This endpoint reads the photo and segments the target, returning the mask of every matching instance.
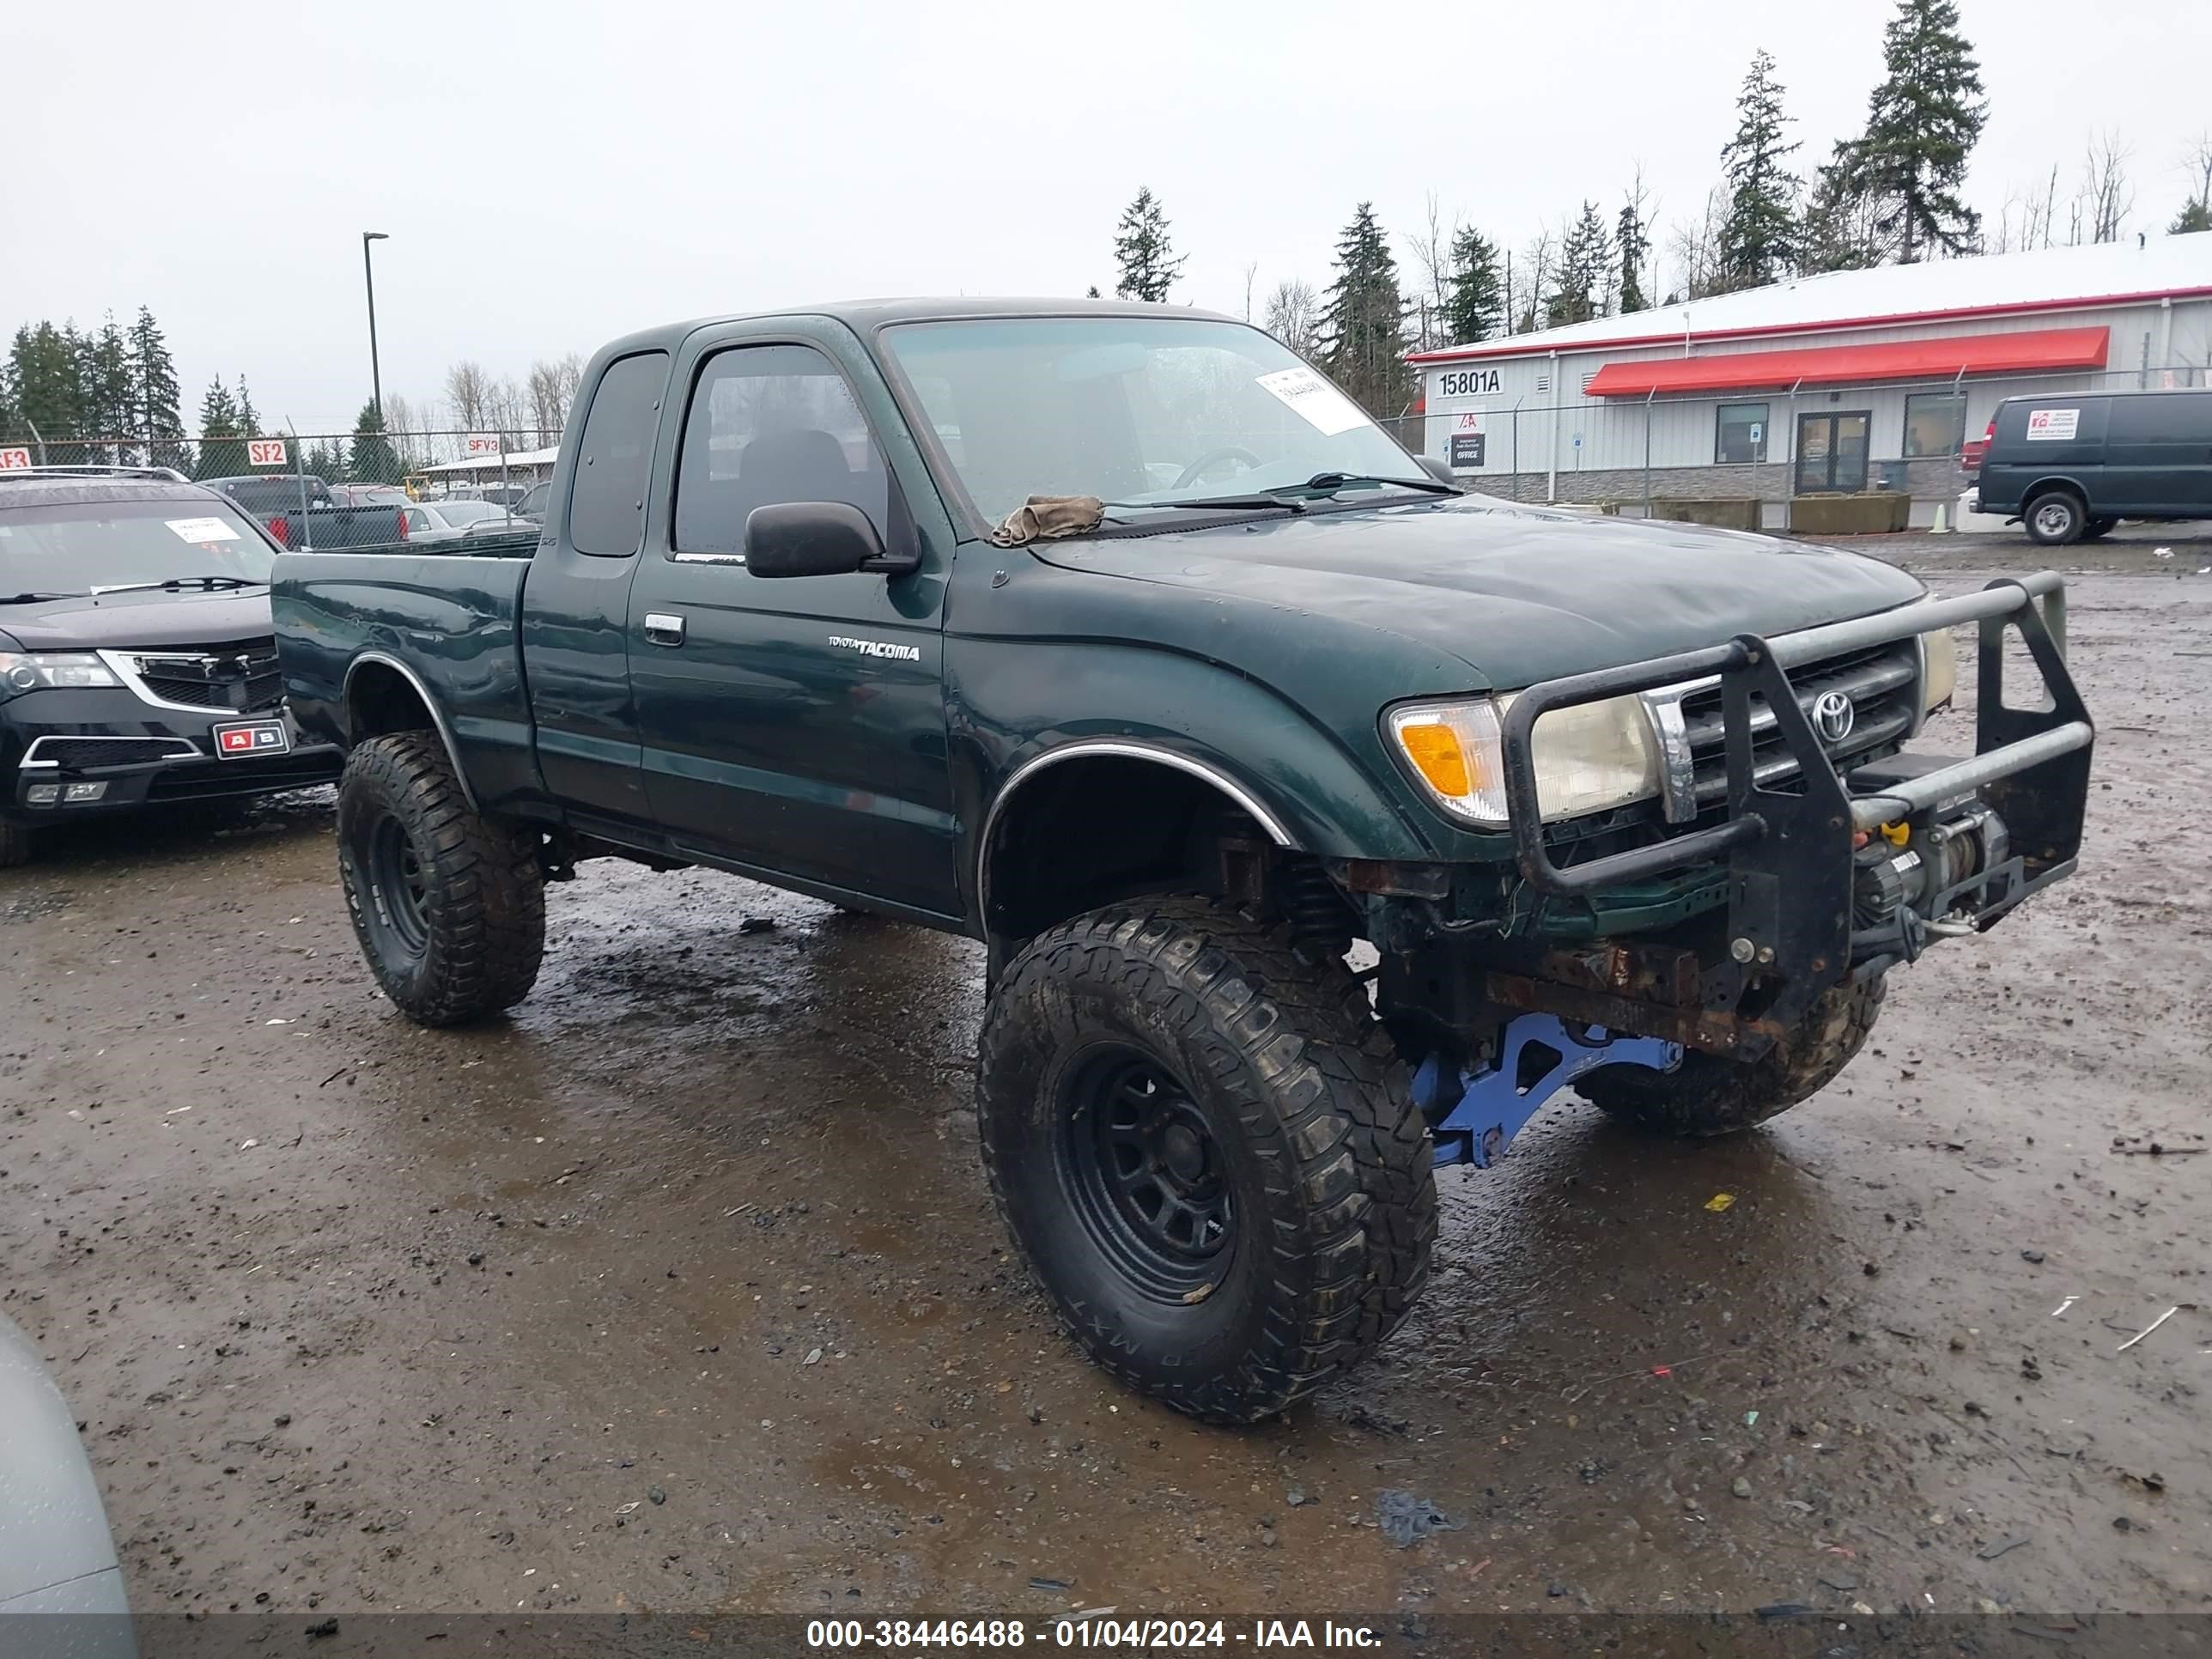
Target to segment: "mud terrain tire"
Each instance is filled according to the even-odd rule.
[[[1651,1132],[1682,1138],[1709,1138],[1747,1130],[1802,1102],[1831,1082],[1863,1046],[1876,1021],[1885,994],[1885,976],[1878,975],[1861,986],[1838,986],[1823,994],[1796,1029],[1756,1062],[1745,1063],[1692,1051],[1674,1073],[1661,1073],[1632,1066],[1607,1066],[1594,1071],[1574,1085],[1578,1093],[1611,1115]]]
[[[338,788],[337,837],[342,883],[357,939],[381,988],[394,1005],[417,1024],[437,1028],[460,1024],[505,1010],[529,994],[541,963],[545,928],[542,877],[536,833],[489,821],[471,810],[436,735],[408,732],[368,740],[352,750]]]
[[[1437,1222],[1428,1127],[1411,1102],[1407,1073],[1344,963],[1299,946],[1287,929],[1203,897],[1164,897],[1119,903],[1055,927],[1018,950],[994,988],[979,1043],[978,1114],[984,1164],[1002,1215],[1067,1330],[1100,1366],[1130,1386],[1204,1420],[1242,1425],[1269,1417],[1368,1355],[1405,1320],[1425,1279]]]

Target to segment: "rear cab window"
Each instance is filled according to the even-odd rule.
[[[580,435],[568,514],[569,542],[578,554],[622,558],[636,553],[642,541],[649,474],[670,362],[665,351],[647,351],[617,359],[601,375]]]

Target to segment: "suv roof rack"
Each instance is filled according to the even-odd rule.
[[[0,471],[0,481],[22,477],[138,477],[181,483],[191,483],[181,472],[167,466],[77,464],[70,465],[42,465]]]

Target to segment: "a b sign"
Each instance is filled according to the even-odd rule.
[[[249,464],[254,466],[284,466],[287,463],[287,443],[282,439],[250,440],[247,446]]]
[[[0,472],[29,470],[33,466],[32,452],[27,447],[0,447]]]

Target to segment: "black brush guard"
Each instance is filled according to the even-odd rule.
[[[1906,930],[1890,945],[1853,938],[1854,841],[1860,833],[1917,817],[1960,797],[1978,793],[2010,830],[2010,856],[1929,901],[1929,921],[1963,913],[1984,928],[2034,890],[2073,872],[2086,811],[2094,726],[2063,661],[2064,585],[2054,572],[1998,580],[1978,592],[1766,640],[1747,634],[1720,646],[1541,683],[1518,695],[1503,721],[1504,782],[1519,871],[1539,892],[1572,899],[1693,866],[1726,862],[1729,872],[1728,957],[1702,975],[1700,1018],[1725,1036],[1711,1045],[1752,1060],[1796,1024],[1826,988],[1917,955],[1922,933]],[[1554,861],[1540,812],[1531,732],[1546,712],[1717,675],[1722,684],[1728,788],[1725,820],[1618,854],[1563,866]],[[1818,739],[1786,677],[1790,668],[1969,622],[1979,623],[1976,753],[1874,793],[1854,794]],[[1788,793],[1754,781],[1752,698],[1762,696],[1800,770]],[[2017,628],[2042,681],[2051,708],[2024,710],[2004,702],[2005,635]],[[1678,1031],[1675,1009],[1650,1027]]]

